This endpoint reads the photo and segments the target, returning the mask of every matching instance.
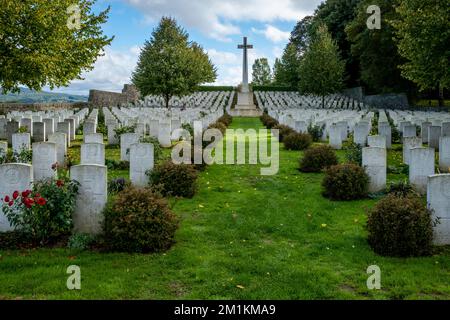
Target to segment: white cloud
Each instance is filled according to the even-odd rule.
[[[275,43],[287,41],[290,37],[290,32],[283,31],[271,25],[267,24],[265,29],[263,30],[252,28],[253,33],[262,34],[269,40]]]
[[[240,0],[192,0],[188,1],[184,0],[122,0],[142,11],[148,21],[155,22],[163,16],[171,16],[177,18],[183,26],[196,28],[207,35],[218,40],[225,41],[230,41],[230,35],[237,35],[241,33],[240,29],[235,22],[248,21],[270,22],[277,21],[297,21],[311,13],[321,0],[248,0],[244,1]],[[283,37],[273,29],[274,32],[273,37]]]
[[[82,74],[83,80],[75,80],[66,88],[57,88],[53,91],[75,94],[87,95],[90,89],[93,89],[120,92],[122,89],[124,84],[130,83],[132,71],[135,69],[140,51],[139,46],[134,46],[125,51],[119,51],[108,48],[104,51],[105,55],[98,58],[92,71]]]

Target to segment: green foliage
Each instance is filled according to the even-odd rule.
[[[233,117],[231,116],[227,113],[224,114],[224,115],[220,117],[217,121],[218,122],[223,123],[227,128],[230,124],[231,126],[232,120],[233,122]]]
[[[112,250],[119,251],[147,253],[148,252],[159,252],[168,250],[173,244],[176,231],[179,223],[176,215],[171,212],[165,200],[159,195],[148,189],[130,187],[121,192],[105,210],[105,222],[104,229],[106,242]]]
[[[432,250],[433,229],[432,224],[431,213],[422,202],[420,198],[396,196],[392,194],[383,199],[369,212],[367,225],[368,235],[368,241],[370,245],[376,253],[385,256],[405,257],[431,255]]]
[[[340,165],[332,166],[325,170],[325,176],[322,183],[324,189],[323,196],[332,200],[341,200],[346,201],[366,198],[368,194],[369,177],[368,176],[363,168],[354,164],[344,164]]]
[[[131,183],[124,178],[116,178],[109,181],[108,186],[108,193],[111,194],[116,194],[123,191],[125,189],[131,185]]]
[[[329,31],[332,37],[336,42],[339,54],[345,63],[345,73],[348,77],[346,80],[347,87],[355,86],[359,84],[359,62],[357,58],[351,54],[351,45],[347,37],[345,30],[346,26],[353,21],[357,13],[356,9],[358,5],[362,0],[326,0],[317,8],[312,28],[317,29],[320,25],[324,23]]]
[[[154,137],[150,136],[145,136],[147,137],[141,137],[139,142],[142,143],[148,143],[153,145],[154,151],[154,160],[155,162],[161,160],[163,157],[163,149],[160,144],[158,139]]]
[[[120,136],[123,134],[128,133],[134,133],[136,128],[136,125],[131,125],[133,126],[124,126],[114,129],[115,135],[116,138],[120,140]]]
[[[130,166],[130,163],[127,161],[114,160],[110,159],[105,159],[105,164],[109,170],[129,170]]]
[[[311,122],[308,126],[307,130],[313,140],[313,142],[317,142],[321,141],[325,127],[325,124],[321,126],[317,125],[313,125]]]
[[[221,135],[225,135],[227,127],[226,126],[223,122],[216,121],[218,122],[213,123],[207,127],[209,128],[207,129],[217,129],[223,134]]]
[[[232,86],[211,86],[201,85],[203,86],[198,86],[195,90],[195,91],[204,92],[208,92],[225,91],[233,91],[236,89]]]
[[[17,133],[26,133],[28,132],[28,128],[25,126],[20,126],[18,129]]]
[[[150,185],[161,190],[161,193],[165,196],[169,196],[191,198],[195,195],[197,188],[197,179],[198,175],[196,170],[192,165],[180,164],[178,165],[171,162],[173,161],[167,161],[163,163],[156,165],[154,169],[148,173],[150,180]]]
[[[109,9],[96,14],[91,11],[96,1],[88,0],[55,0],[51,1],[33,0],[16,1],[12,0],[3,0],[0,18],[0,59],[0,85],[5,93],[9,91],[19,92],[19,84],[38,91],[47,84],[51,88],[69,85],[70,81],[81,78],[81,74],[92,69],[97,57],[101,55],[103,48],[110,44],[113,39],[104,36],[101,27],[107,20]],[[80,6],[81,29],[68,28],[67,23],[71,17],[66,10],[73,4]]]
[[[271,84],[272,80],[272,76],[271,69],[268,62],[267,58],[258,58],[260,59],[256,59],[254,63],[252,68],[253,70],[253,75],[252,73],[253,79],[252,84],[254,85],[258,85],[262,86]]]
[[[393,182],[388,185],[387,188],[387,193],[393,195],[397,197],[403,197],[412,196],[410,195],[416,196],[417,194],[411,185],[408,181],[409,180],[405,180],[403,181]]]
[[[336,153],[333,148],[328,145],[318,145],[307,149],[304,154],[303,158],[300,159],[300,172],[320,172],[326,168],[333,166],[338,164],[338,159]]]
[[[75,206],[79,186],[78,182],[69,180],[68,178],[62,178],[57,180],[50,179],[34,182],[32,190],[16,191],[12,195],[4,197],[3,211],[12,226],[28,235],[32,239],[42,244],[47,243],[69,233],[72,228],[72,216]]]
[[[403,76],[417,84],[422,90],[429,89],[446,88],[450,87],[450,50],[449,46],[450,32],[450,7],[447,0],[406,0],[400,1],[396,9],[400,17],[393,24],[396,30],[396,34],[399,39],[398,44],[398,49],[401,56],[407,60],[404,64],[400,66]]]
[[[6,151],[0,148],[0,164],[11,163],[17,163],[30,164],[32,160],[32,150],[30,149],[23,148],[18,152],[13,152],[11,148]]]
[[[389,0],[363,0],[359,4],[356,10],[356,17],[346,28],[347,37],[351,44],[351,53],[354,58],[360,62],[360,67],[361,79],[367,87],[369,92],[380,93],[394,92],[403,90],[407,88],[408,82],[402,77],[398,66],[404,63],[404,59],[398,54],[397,47],[395,41],[394,29],[389,21],[396,19],[398,16],[395,11],[395,1]],[[366,11],[370,5],[378,5],[381,10],[381,29],[377,29],[371,30],[367,28],[367,20],[369,16]]]
[[[279,130],[279,140],[280,142],[284,142],[284,138],[293,133],[295,133],[295,130],[288,126],[287,125],[277,124],[271,129],[278,130]]]
[[[352,137],[345,143],[344,150],[346,151],[345,155],[348,163],[352,163],[357,165],[362,166],[362,146],[354,142]]]
[[[298,22],[291,33],[290,42],[295,45],[299,54],[302,55],[306,52],[310,44],[312,35],[314,34],[313,26],[314,17],[310,16],[307,16]]]
[[[283,54],[281,59],[276,59],[274,67],[274,84],[278,86],[284,86],[292,88],[298,88],[299,78],[300,80],[299,65],[299,58],[296,46],[292,43],[289,43],[284,50]]]
[[[302,93],[318,95],[323,97],[329,94],[335,93],[343,88],[343,81],[345,65],[339,56],[338,49],[335,43],[328,32],[325,26],[321,25],[317,30],[317,34],[306,53],[304,55],[300,62],[299,70],[301,75],[299,83],[299,88]]]
[[[184,96],[193,93],[200,84],[214,82],[216,78],[216,69],[211,62],[208,56],[198,44],[188,40],[189,36],[185,30],[178,26],[176,21],[171,18],[163,17],[158,26],[153,32],[150,40],[146,41],[140,55],[137,67],[132,76],[132,80],[143,96],[152,94],[162,96],[166,103],[166,107],[170,108],[169,103],[172,96]]]
[[[283,140],[284,145],[287,150],[304,150],[308,148],[311,144],[312,143],[312,139],[310,135],[308,134],[293,132],[295,133],[288,134]]]
[[[73,234],[69,239],[67,245],[69,249],[80,251],[84,251],[90,248],[91,245],[95,242],[95,238],[91,235],[87,234],[82,234],[76,233],[78,234]]]
[[[277,120],[271,117],[266,113],[264,113],[260,118],[261,121],[266,128],[271,129],[275,127],[279,124]]]
[[[98,116],[97,133],[100,133],[104,135],[104,136],[108,134],[108,130],[106,125],[105,123],[105,119],[104,114],[101,108],[99,110]]]

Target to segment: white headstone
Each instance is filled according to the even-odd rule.
[[[107,166],[91,165],[79,165],[77,166],[72,166],[70,170],[71,179],[80,183],[79,192],[77,198],[75,211],[73,215],[74,231],[78,233],[85,233],[95,235],[102,232],[103,215],[103,211],[107,201]]]
[[[336,125],[334,124],[330,126],[329,131],[329,143],[332,148],[335,149],[339,150],[342,149],[342,141],[341,128],[340,128]]]
[[[67,153],[67,139],[66,134],[58,132],[51,134],[48,137],[48,142],[54,143],[56,144],[57,160],[58,164],[61,166],[65,166],[65,162],[66,162],[65,158]]]
[[[159,128],[158,139],[162,147],[166,148],[171,147],[171,130],[170,123],[165,123],[163,122],[159,124]]]
[[[48,142],[40,142],[36,143],[33,143],[32,149],[33,151],[32,159],[33,173],[33,177],[34,181],[38,181],[43,179],[52,178],[56,178],[56,171],[52,167],[57,161],[57,157],[56,144]]]
[[[425,194],[427,187],[428,176],[435,174],[435,150],[430,148],[412,148],[410,156],[411,156],[409,170],[409,180],[414,189],[421,194]]]
[[[46,136],[46,132],[45,123],[43,122],[33,122],[33,141],[36,142],[45,142]]]
[[[3,199],[7,196],[11,197],[14,191],[22,192],[30,188],[33,180],[32,174],[32,169],[31,165],[23,164],[13,164],[4,164],[0,165],[0,201],[2,205],[3,203],[2,199]],[[2,207],[0,205],[0,232],[12,231],[12,228],[8,220],[2,211]]]
[[[19,153],[23,150],[30,150],[31,148],[31,137],[29,133],[17,133],[12,135],[12,146],[13,152]]]
[[[414,148],[422,147],[422,141],[420,138],[416,137],[405,137],[403,140],[403,163],[410,165],[410,159],[411,149]]]
[[[362,164],[366,171],[370,179],[369,188],[369,192],[378,192],[383,190],[386,188],[387,170],[387,153],[386,148],[378,147],[369,147],[362,149]]]
[[[138,143],[139,143],[139,135],[134,133],[125,133],[120,136],[120,140],[121,158],[122,161],[130,161],[130,153],[129,155],[131,145]]]
[[[436,220],[437,217],[440,223],[434,226],[434,245],[450,245],[450,174],[442,174],[440,175],[433,175],[428,177],[427,200],[429,209],[431,209],[433,213],[432,220]]]
[[[369,147],[375,147],[386,148],[386,137],[381,135],[376,135],[372,136],[368,136],[368,143]]]
[[[98,143],[103,144],[103,134],[99,133],[96,133],[92,134],[85,134],[84,137],[84,143]]]
[[[139,143],[137,144],[133,144],[130,149],[130,179],[132,183],[137,186],[144,187],[148,185],[148,177],[146,172],[153,169],[154,165],[154,148],[153,144],[147,144]]]
[[[101,143],[86,143],[81,145],[81,163],[82,165],[86,165],[91,164],[104,166],[105,164],[105,145]]]
[[[442,173],[443,172],[450,172],[450,136],[445,136],[440,138],[439,159],[439,167]]]

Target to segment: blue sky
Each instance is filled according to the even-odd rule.
[[[306,15],[312,14],[321,1],[317,0],[158,0],[98,0],[94,9],[97,12],[111,6],[111,10],[108,22],[102,26],[108,36],[115,36],[113,43],[105,49],[105,55],[99,58],[93,71],[83,74],[84,80],[73,81],[69,87],[54,89],[58,92],[87,95],[90,89],[120,91],[125,83],[129,83],[131,74],[135,67],[141,47],[159,21],[162,16],[173,16],[188,31],[190,38],[203,46],[218,69],[217,85],[237,85],[242,79],[242,50],[237,50],[237,45],[241,43],[244,35],[255,48],[249,52],[249,62],[250,68],[255,58],[264,57],[268,58],[271,64],[281,53],[296,22]]]

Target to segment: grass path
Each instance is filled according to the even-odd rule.
[[[404,259],[386,258],[375,255],[367,245],[365,229],[366,209],[374,205],[375,200],[348,202],[331,202],[321,196],[321,174],[302,174],[297,169],[300,152],[285,151],[281,146],[279,175],[264,177],[259,175],[259,166],[245,165],[213,165],[201,174],[199,181],[200,189],[195,199],[172,202],[173,209],[183,220],[177,233],[175,246],[165,254],[142,255],[138,254],[101,254],[89,252],[79,253],[63,249],[0,252],[0,298],[101,299],[336,299],[450,299],[450,248],[443,249],[433,257]],[[82,276],[82,291],[75,292],[66,290],[66,268],[70,265],[80,265]],[[366,267],[376,264],[382,269],[382,291],[369,291],[366,286]],[[231,128],[261,128],[259,119],[235,118]],[[390,161],[395,161],[396,156],[390,155]]]

